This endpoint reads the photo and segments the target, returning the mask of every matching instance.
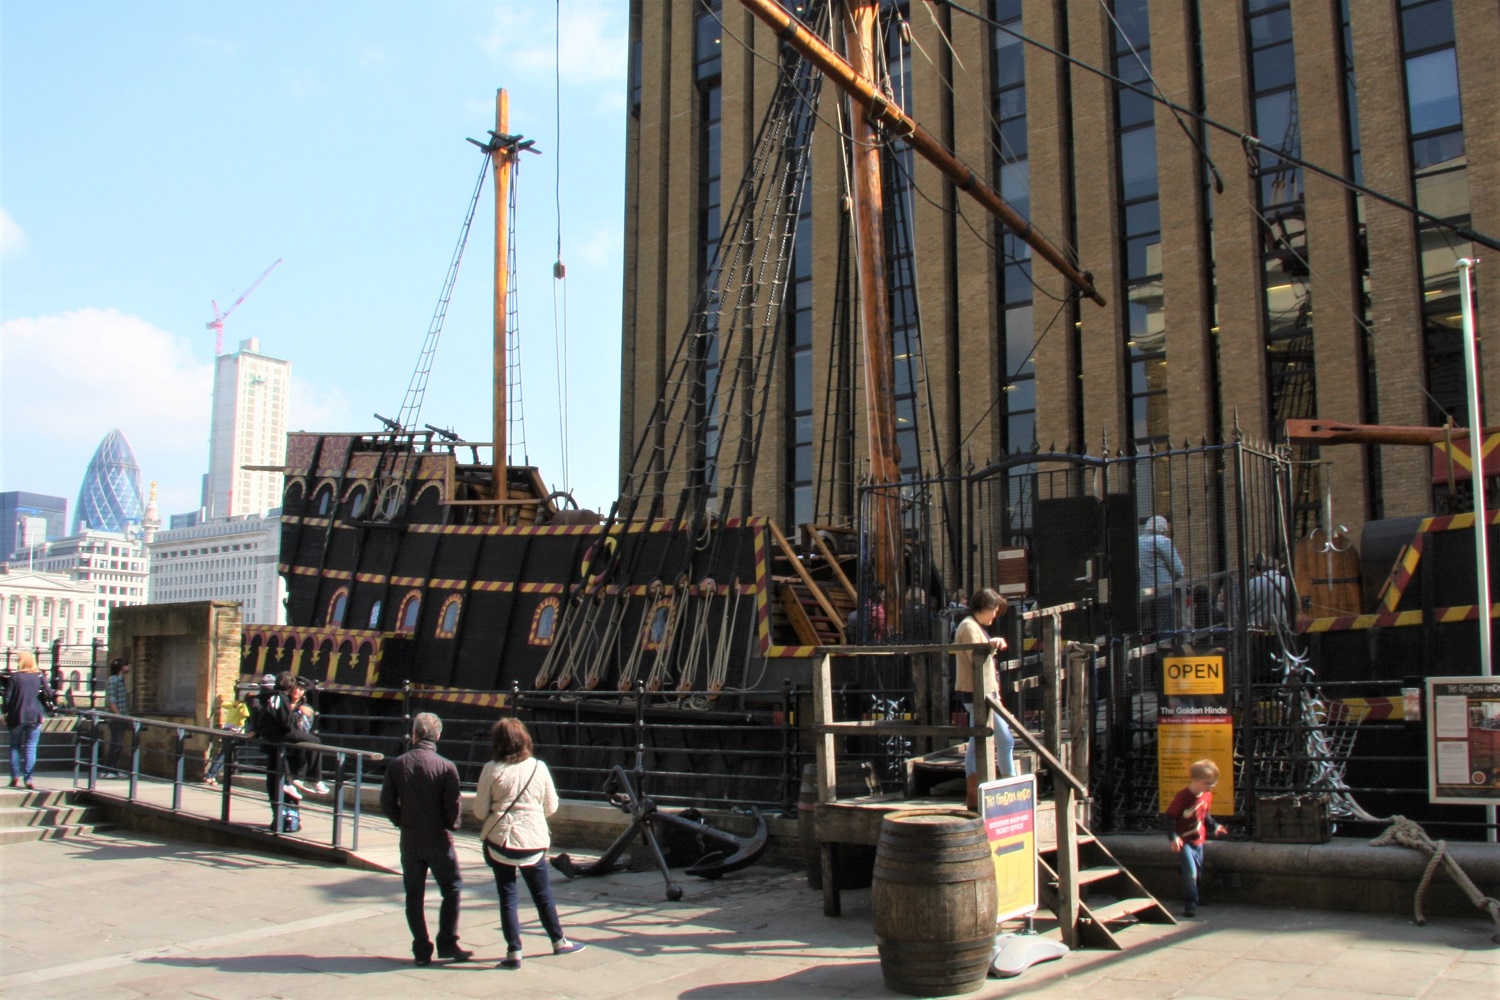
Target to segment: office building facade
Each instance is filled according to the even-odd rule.
[[[1153,1],[977,0],[976,16],[913,2],[882,4],[883,88],[1090,274],[1107,305],[1080,300],[1065,280],[893,135],[885,134],[885,238],[902,474],[951,474],[1035,446],[1075,451],[1140,450],[1233,438],[1279,442],[1287,418],[1401,425],[1470,424],[1464,392],[1457,260],[1482,255],[1454,226],[1500,236],[1500,109],[1485,96],[1500,86],[1500,6],[1447,0],[1179,3]],[[632,0],[621,455],[627,469],[657,400],[669,392],[667,359],[693,318],[694,301],[777,80],[778,40],[735,0]],[[867,469],[835,467],[846,441],[862,446],[864,381],[843,345],[858,334],[847,258],[850,103],[824,83],[787,291],[778,383],[769,388],[754,485],[758,510],[786,522],[852,519],[855,488]],[[1365,520],[1441,510],[1429,447],[1351,445],[1293,452],[1318,472],[1297,480],[1304,507],[1335,496],[1337,520],[1356,532]],[[1267,146],[1423,210],[1426,219],[1266,151]],[[1500,266],[1476,270],[1480,302],[1500,302]],[[1143,90],[1205,115],[1222,129],[1148,99]],[[1485,382],[1500,385],[1500,350],[1483,359]],[[698,379],[713,392],[717,363],[708,352]]]
[[[87,586],[95,595],[92,621],[84,641],[107,637],[109,611],[113,607],[146,604],[148,597],[148,555],[144,541],[133,535],[88,530],[17,553],[8,564],[11,573],[31,571],[62,576]]]
[[[64,498],[19,491],[0,492],[0,559],[7,558],[16,550],[64,536],[67,532],[66,502]]]
[[[284,459],[287,411],[290,387],[290,362],[260,354],[258,339],[241,340],[238,352],[216,357],[209,467],[202,500],[204,519],[257,515],[281,505],[281,473],[254,468],[281,465]]]
[[[98,630],[97,598],[93,586],[72,579],[68,573],[38,572],[0,567],[0,641],[5,652],[46,649],[56,640],[71,646],[86,646],[105,634]]]
[[[238,601],[242,606],[242,620],[247,623],[285,624],[285,584],[277,570],[280,535],[280,508],[264,514],[207,520],[190,526],[158,531],[150,545],[150,602],[154,604],[196,601]]]

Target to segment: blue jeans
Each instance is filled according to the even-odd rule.
[[[440,953],[454,950],[459,940],[457,930],[462,880],[454,848],[450,845],[401,845],[401,860],[407,922],[412,936],[414,957],[425,958],[431,957],[433,942],[429,939],[425,913],[426,881],[429,869],[441,893],[439,924],[436,945]]]
[[[1184,842],[1180,854],[1180,863],[1184,902],[1187,907],[1196,908],[1200,900],[1199,891],[1199,882],[1202,875],[1204,843],[1191,844]]]
[[[999,778],[1015,777],[1017,772],[1014,759],[1015,738],[1009,726],[999,715],[992,712],[991,717],[993,728]],[[977,773],[976,741],[972,738],[968,741],[964,761],[965,775]],[[973,703],[965,700],[964,707],[972,723],[973,717]]]
[[[485,858],[494,873],[499,897],[502,931],[509,953],[521,954],[522,948],[519,920],[517,875],[524,879],[536,908],[544,930],[555,945],[565,937],[559,920],[551,893],[547,858],[532,865],[518,866],[496,862],[489,857],[491,852],[523,856],[536,852],[528,851],[511,851],[486,845]]]
[[[41,723],[20,725],[10,728],[10,771],[12,782],[23,779],[27,784],[31,782],[35,764],[36,754],[42,728]]]

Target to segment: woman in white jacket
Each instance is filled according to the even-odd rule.
[[[482,836],[485,859],[494,872],[499,898],[502,930],[507,944],[507,956],[499,966],[513,970],[521,968],[522,946],[519,924],[517,875],[525,881],[544,929],[552,941],[554,954],[568,954],[583,950],[584,944],[570,942],[563,933],[551,893],[546,854],[551,842],[547,818],[558,810],[557,791],[546,764],[532,756],[532,739],[525,725],[515,718],[501,718],[492,729],[492,760],[486,763],[479,778],[473,809],[476,817],[483,821]]]

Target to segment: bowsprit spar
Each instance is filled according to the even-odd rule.
[[[293,433],[287,449],[280,568],[287,582],[288,626],[246,626],[245,673],[291,669],[323,681],[328,692],[379,698],[409,685],[425,694],[486,710],[514,696],[576,714],[581,691],[592,706],[629,701],[638,687],[660,695],[654,704],[742,722],[770,717],[771,698],[819,644],[844,644],[860,581],[896,584],[911,562],[894,499],[865,514],[862,533],[853,529],[853,503],[843,502],[844,526],[803,527],[799,547],[756,508],[773,509],[757,467],[772,385],[781,379],[789,324],[786,319],[815,126],[834,119],[849,157],[848,213],[838,266],[846,276],[826,346],[847,398],[863,383],[872,480],[896,482],[895,352],[919,381],[922,342],[913,334],[893,352],[889,313],[911,282],[886,288],[881,149],[895,143],[928,159],[1078,285],[1081,294],[1099,299],[1089,279],[901,108],[888,79],[875,76],[882,24],[876,3],[853,3],[843,31],[848,60],[834,52],[829,4],[808,4],[805,23],[764,0],[743,0],[781,38],[775,84],[740,177],[702,262],[703,279],[684,331],[661,361],[666,380],[622,473],[620,497],[604,517],[570,508],[548,490],[538,468],[505,462],[507,284],[513,255],[508,211],[516,163],[530,144],[509,133],[503,90],[491,141],[481,145],[496,175],[495,416],[492,442],[466,442],[433,427],[414,429],[461,242],[400,418],[376,433]],[[834,417],[817,484],[819,509],[835,510],[856,488],[855,421]],[[847,106],[819,107],[825,78],[850,94]]]

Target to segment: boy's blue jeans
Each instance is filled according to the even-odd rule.
[[[1199,902],[1199,880],[1202,874],[1204,843],[1191,844],[1184,842],[1180,854],[1180,860],[1184,902],[1188,907],[1196,907]]]

